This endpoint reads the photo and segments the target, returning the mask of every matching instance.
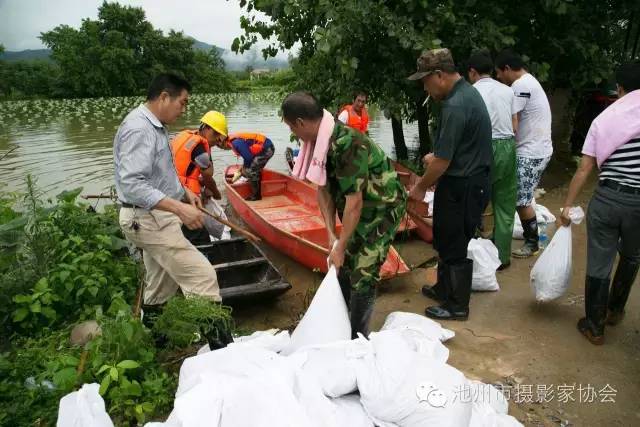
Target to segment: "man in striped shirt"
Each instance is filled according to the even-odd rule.
[[[577,326],[580,332],[592,343],[598,345],[604,342],[604,324],[615,325],[621,321],[629,294],[640,265],[640,61],[620,66],[616,74],[619,99],[596,118],[591,125],[582,150],[583,156],[578,170],[572,179],[559,222],[566,226],[571,223],[567,213],[594,167],[599,167],[599,183],[589,204],[587,215],[588,247],[587,256],[587,271],[585,285],[585,307],[586,317],[580,319]],[[621,257],[609,292],[610,278],[617,251]]]

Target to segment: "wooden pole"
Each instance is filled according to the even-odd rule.
[[[202,212],[206,214],[214,219],[219,222],[227,226],[241,234],[250,240],[256,243],[260,242],[261,240],[260,238],[238,225],[222,218],[201,207],[197,208]]]

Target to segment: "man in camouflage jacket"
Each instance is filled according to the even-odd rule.
[[[392,241],[406,210],[407,195],[389,160],[381,148],[366,135],[335,121],[325,162],[326,172],[326,185],[318,187],[318,203],[327,226],[330,250],[329,261],[339,269],[338,277],[342,291],[350,311],[352,334],[355,339],[358,332],[368,335],[368,325],[373,309],[380,269],[385,260]],[[304,141],[316,141],[323,111],[315,97],[309,93],[297,92],[286,97],[282,105],[283,119],[294,134]],[[338,239],[335,232],[335,219],[336,211],[341,219],[342,229]]]

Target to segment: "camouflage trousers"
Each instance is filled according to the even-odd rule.
[[[380,279],[380,268],[385,261],[391,244],[395,236],[401,221],[406,211],[406,200],[402,199],[396,206],[389,209],[377,210],[363,209],[360,220],[351,238],[347,244],[344,263],[339,272],[338,277],[343,294],[348,305],[351,294],[357,294],[369,295],[375,299],[375,288]]]
[[[269,147],[259,154],[254,157],[251,164],[249,168],[243,168],[243,176],[244,176],[251,181],[256,182],[260,181],[262,169],[263,169],[274,154],[274,147]]]

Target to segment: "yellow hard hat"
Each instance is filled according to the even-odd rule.
[[[228,131],[226,117],[221,113],[217,111],[209,111],[201,118],[200,122],[205,124],[212,128],[212,129],[226,137],[228,135]]]

